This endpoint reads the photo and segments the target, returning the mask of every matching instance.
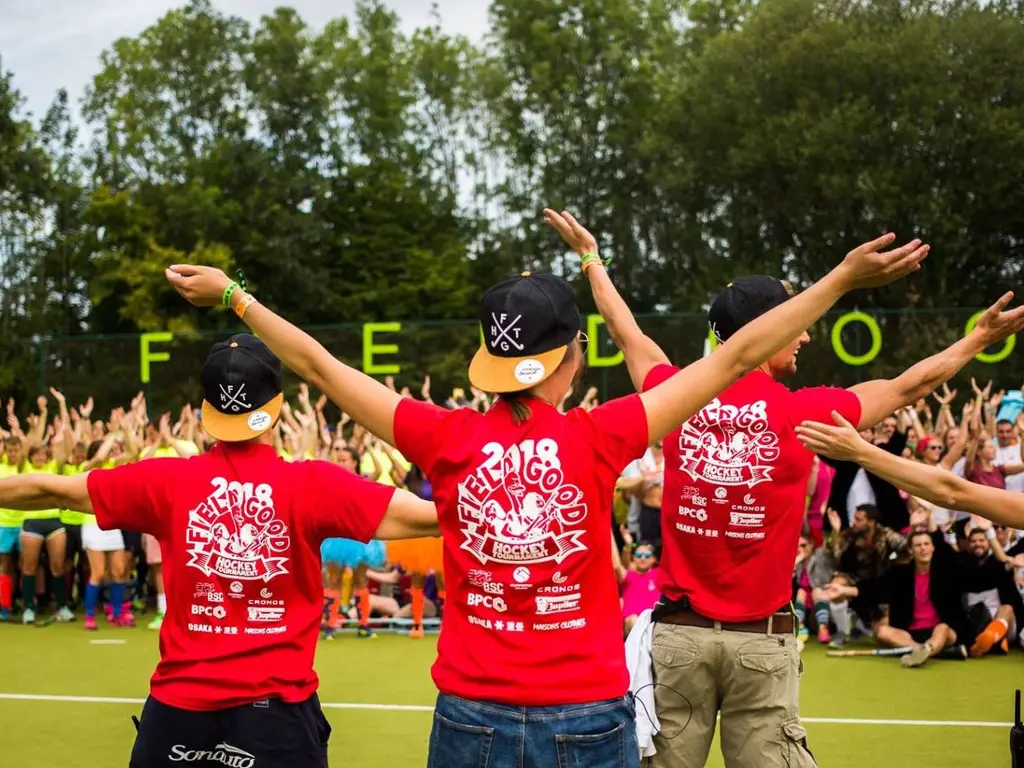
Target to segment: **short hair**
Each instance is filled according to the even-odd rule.
[[[866,504],[861,504],[856,507],[855,511],[862,511],[870,521],[878,522],[881,518],[881,512],[875,504],[865,503]]]
[[[976,535],[981,535],[987,539],[987,535],[986,530],[980,527],[976,527],[970,530],[968,538],[970,538]]]
[[[931,541],[931,533],[927,531],[923,530],[916,530],[911,533],[908,539],[908,545],[912,546],[915,539],[921,536],[927,536]]]
[[[1012,427],[1014,423],[1010,420],[1004,418],[1002,419],[997,420],[996,424],[997,426],[1004,425],[1008,425]]]

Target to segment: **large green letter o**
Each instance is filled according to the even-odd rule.
[[[880,328],[874,318],[864,312],[854,311],[841,316],[834,325],[831,332],[831,343],[838,358],[846,364],[853,366],[863,366],[874,360],[878,355],[882,346],[882,337]],[[871,345],[868,351],[861,355],[852,355],[846,351],[843,345],[841,335],[844,328],[851,322],[861,322],[867,327],[871,337]]]

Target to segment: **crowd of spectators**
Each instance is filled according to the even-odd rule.
[[[904,648],[924,645],[930,654],[964,657],[1006,652],[1024,642],[1024,534],[954,510],[936,508],[853,464],[815,458],[807,492],[804,531],[795,554],[793,595],[802,645],[814,634],[819,642],[840,649],[856,635],[872,636],[880,645]],[[137,612],[156,609],[150,627],[159,629],[166,604],[163,600],[158,543],[125,532],[116,550],[89,553],[89,521],[75,511],[55,510],[40,514],[54,523],[41,527],[39,515],[0,510],[0,618],[6,619],[19,608],[30,621],[72,621],[90,582],[103,589],[107,619],[130,627]],[[70,408],[61,392],[50,390],[22,425],[12,400],[7,402],[0,475],[28,471],[71,473],[155,457],[189,457],[206,451],[211,443],[202,428],[201,412],[189,405],[151,421],[143,395],[97,419],[92,401]],[[936,392],[934,409],[925,401],[892,415],[863,435],[886,450],[951,471],[972,481],[1024,493],[1024,416],[1020,392],[993,392],[972,382],[972,395],[954,416],[955,391]],[[624,633],[628,633],[638,614],[658,601],[657,560],[661,543],[661,510],[664,463],[662,444],[656,443],[624,472],[617,489],[613,519],[613,568],[621,586]],[[304,384],[293,405],[286,402],[274,434],[277,451],[288,460],[319,458],[337,462],[380,482],[411,484],[417,472],[395,471],[405,460],[343,413],[329,421],[326,397],[313,402]],[[368,570],[374,617],[385,622],[410,617],[409,574],[388,564]],[[456,388],[444,404],[484,410],[491,406],[486,394]],[[427,618],[438,616],[444,595],[430,577],[425,585]],[[355,619],[351,596],[351,573],[347,573],[342,592],[343,613]],[[588,409],[597,404],[597,390],[589,389],[578,405]],[[416,395],[431,400],[429,376]]]

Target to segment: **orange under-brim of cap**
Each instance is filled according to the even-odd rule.
[[[469,379],[474,387],[483,391],[496,394],[520,392],[537,385],[552,375],[565,357],[568,344],[540,354],[510,358],[494,356],[482,345],[471,362],[469,369]]]
[[[229,415],[219,412],[204,400],[202,404],[202,425],[206,432],[216,440],[224,442],[241,442],[259,437],[271,429],[277,421],[283,404],[283,393],[280,393],[263,405],[249,412]]]

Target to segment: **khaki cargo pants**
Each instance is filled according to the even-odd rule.
[[[714,736],[717,715],[721,713],[721,746],[726,768],[817,768],[806,742],[806,734],[798,715],[798,693],[802,664],[794,636],[743,633],[719,629],[659,624],[655,624],[653,640],[654,693],[656,712],[662,730],[653,740],[657,753],[649,762],[650,768],[704,768]]]

